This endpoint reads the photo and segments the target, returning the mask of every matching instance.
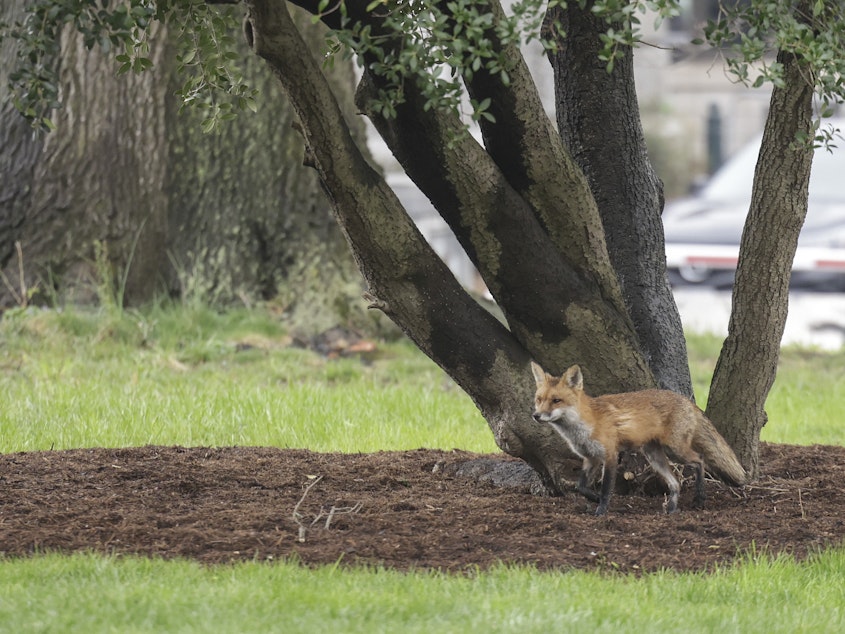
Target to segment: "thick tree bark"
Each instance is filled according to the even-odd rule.
[[[109,242],[111,254],[122,254],[122,263],[128,262],[134,244],[136,254],[147,248],[157,251],[161,243],[163,197],[161,186],[164,165],[150,159],[146,151],[156,146],[155,139],[162,134],[164,87],[153,74],[133,77],[108,89],[96,83],[98,77],[108,77],[114,74],[114,62],[86,52],[79,37],[63,38],[60,65],[60,78],[66,106],[54,118],[61,132],[38,138],[31,129],[23,130],[21,117],[11,110],[3,111],[3,127],[16,132],[16,142],[2,147],[4,162],[0,190],[0,262],[7,274],[18,266],[10,244],[18,240],[22,245],[28,286],[34,288],[39,282],[42,289],[63,276],[89,280],[85,292],[93,292],[93,241]],[[156,275],[147,265],[158,257],[167,260],[163,250],[148,258],[139,258],[126,279],[126,294],[149,292]],[[9,295],[0,286],[0,307],[9,304]],[[11,50],[3,50],[4,60],[12,67]],[[155,64],[163,61],[156,51],[151,54]],[[143,120],[145,125],[136,127],[136,120]],[[0,91],[6,91],[5,80]]]
[[[552,122],[546,114],[534,81],[518,47],[502,43],[495,28],[504,15],[499,1],[489,1],[486,7],[495,20],[485,35],[495,47],[505,54],[509,83],[504,85],[499,75],[492,75],[482,67],[465,82],[470,96],[477,101],[490,100],[489,112],[495,120],[481,118],[479,122],[486,150],[514,189],[533,209],[564,259],[572,268],[592,278],[602,299],[627,320],[617,279],[607,250],[606,237],[594,199],[587,194],[589,187],[582,171],[564,145]]]
[[[428,196],[449,224],[477,267],[505,316],[509,327],[521,344],[547,367],[558,368],[577,362],[587,365],[594,390],[615,391],[640,388],[651,381],[647,366],[641,357],[627,315],[606,299],[591,273],[592,269],[578,268],[565,258],[538,221],[534,209],[510,185],[507,175],[500,171],[488,153],[467,134],[455,140],[460,131],[460,123],[434,111],[425,112],[419,99],[406,87],[406,103],[398,108],[396,118],[388,121],[372,116],[374,122],[407,172]],[[590,196],[586,187],[581,196]],[[619,363],[619,358],[626,358],[628,363]]]
[[[546,21],[548,34],[554,35],[551,25],[558,22],[566,36],[557,39],[558,49],[549,55],[555,78],[557,123],[561,135],[575,160],[585,173],[600,212],[613,269],[618,273],[623,295],[643,351],[657,382],[661,387],[692,396],[685,340],[679,314],[666,276],[665,247],[660,216],[663,206],[663,187],[649,160],[640,120],[634,81],[633,49],[625,48],[610,74],[598,55],[601,47],[599,34],[607,30],[607,23],[591,11],[592,2],[582,9],[576,2],[549,10]]]
[[[558,372],[575,361],[585,366],[592,389],[600,392],[632,390],[652,386],[654,381],[644,361],[607,254],[601,222],[586,180],[564,149],[545,112],[518,47],[503,48],[511,81],[509,86],[479,70],[467,84],[477,100],[489,97],[496,123],[484,123],[485,148],[462,132],[462,125],[455,115],[426,109],[422,94],[406,81],[403,104],[398,104],[396,118],[386,119],[371,112],[367,113],[405,170],[428,197],[452,229],[481,274],[518,340],[544,366]],[[364,3],[348,3],[349,17],[379,29],[378,15],[365,13]],[[366,75],[358,104],[365,111],[371,95],[379,86],[379,77]],[[501,5],[492,1],[488,7],[494,16],[501,16]],[[494,23],[487,34],[494,43],[498,41]]]
[[[767,419],[764,407],[766,398],[775,378],[781,341],[787,315],[789,282],[799,234],[807,212],[809,178],[813,152],[812,144],[798,138],[812,136],[812,87],[806,82],[807,72],[801,60],[781,51],[777,60],[784,65],[784,85],[774,87],[754,178],[751,204],[740,246],[740,255],[733,292],[733,301],[727,336],[714,372],[706,413],[732,447],[751,477],[756,477],[759,467],[758,449],[760,432]]]
[[[171,258],[176,264],[181,293],[227,302],[236,297],[276,299],[289,308],[288,320],[296,330],[321,331],[345,318],[359,326],[369,322],[360,301],[362,282],[315,172],[303,164],[304,148],[300,134],[295,131],[296,117],[272,72],[243,44],[240,68],[251,85],[259,90],[258,113],[242,112],[236,121],[218,127],[211,135],[201,132],[202,111],[188,108],[176,115],[182,101],[174,94],[168,103],[168,174],[166,187],[170,200],[168,227]],[[355,81],[348,62],[338,61],[326,74],[344,109],[352,112]],[[326,29],[301,13],[295,18],[308,50],[322,50]],[[357,138],[364,139],[364,124],[358,120],[351,133]],[[172,76],[170,94],[176,91],[180,77]]]
[[[20,294],[19,275],[14,271],[19,265],[15,242],[26,217],[26,211],[30,205],[34,172],[42,150],[42,144],[33,142],[31,129],[28,123],[18,114],[10,100],[0,99],[0,149],[0,226],[0,271],[4,271],[13,283],[16,294]],[[13,19],[21,15],[28,0],[9,0],[0,7],[0,22],[12,23]],[[18,44],[9,38],[0,43],[0,61],[14,59],[18,49]],[[8,76],[12,68],[11,64],[0,63],[0,96],[8,82]],[[4,306],[3,297],[8,302],[19,301],[0,283],[0,309]],[[23,284],[28,287],[31,278]]]
[[[116,280],[109,280],[129,304],[140,304],[167,292],[205,301],[226,302],[277,297],[292,311],[293,325],[307,331],[323,330],[345,319],[359,326],[373,321],[360,304],[361,279],[313,170],[302,165],[303,140],[292,128],[295,119],[271,73],[244,45],[244,73],[261,91],[258,114],[248,113],[206,135],[200,131],[201,112],[189,109],[177,115],[181,103],[173,94],[184,79],[174,74],[175,38],[162,27],[154,35],[151,55],[156,66],[141,75],[114,76],[115,64],[110,56],[83,48],[80,37],[67,32],[60,61],[64,107],[55,113],[56,132],[38,137],[9,105],[3,112],[0,191],[0,265],[10,279],[17,280],[16,240],[22,244],[29,287],[38,282],[49,298],[54,282],[59,299],[94,301],[101,274],[94,265],[94,241],[106,242]],[[355,83],[347,65],[339,60],[330,75],[334,88],[350,111]],[[298,24],[312,47],[323,47],[324,29],[303,15]],[[11,42],[3,48],[4,68],[14,68]],[[16,300],[0,285],[0,308]],[[359,121],[354,134],[363,137],[363,125]]]

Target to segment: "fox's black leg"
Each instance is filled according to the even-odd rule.
[[[704,483],[704,469],[702,461],[693,463],[695,469],[696,485],[696,493],[693,502],[693,506],[696,508],[703,508],[706,498]]]
[[[599,499],[599,503],[595,513],[598,516],[603,515],[607,512],[610,499],[614,488],[616,475],[617,460],[617,456],[609,456],[604,465],[604,470],[601,485],[601,491]]]
[[[577,490],[589,500],[595,502],[599,502],[599,495],[597,494],[589,488],[591,481],[591,475],[595,469],[585,469],[582,470],[578,485]]]

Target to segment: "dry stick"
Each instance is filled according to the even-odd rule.
[[[305,540],[306,527],[301,521],[301,516],[298,511],[299,507],[303,502],[308,493],[316,484],[322,480],[323,476],[321,475],[315,477],[306,487],[301,497],[295,506],[292,515],[294,522],[299,526],[298,537],[298,542],[304,542]]]
[[[15,241],[15,245],[18,257],[19,278],[20,290],[20,294],[16,291],[7,277],[4,272],[0,269],[0,278],[13,297],[16,303],[22,308],[26,308],[28,302],[27,291],[24,274],[23,258],[22,249],[20,241]]]
[[[25,309],[28,302],[28,291],[26,285],[24,271],[23,256],[21,242],[19,241],[15,241],[15,247],[18,255],[19,279],[22,301],[23,299],[23,306]]]
[[[23,303],[21,297],[14,288],[11,284],[4,272],[0,269],[0,278],[12,296],[15,301],[19,306],[23,306]]]
[[[328,530],[330,527],[331,522],[336,515],[349,514],[357,513],[363,506],[363,502],[359,502],[354,505],[346,507],[340,507],[332,506],[327,516],[324,528]],[[321,518],[322,513],[317,517],[314,522]]]
[[[333,520],[337,515],[348,514],[353,514],[359,512],[363,506],[363,502],[359,502],[351,506],[340,507],[332,505],[327,514],[321,506],[320,511],[311,522],[309,526],[314,526],[326,516],[324,528],[328,531]],[[307,528],[302,521],[302,516],[298,510],[308,493],[324,476],[308,476],[314,479],[305,489],[300,499],[294,507],[292,515],[294,521],[299,526],[298,537],[298,542],[304,542]]]

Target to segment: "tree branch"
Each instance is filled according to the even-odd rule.
[[[501,42],[496,28],[505,15],[499,0],[487,0],[486,6],[495,19],[485,33],[494,48],[506,53],[509,82],[504,84],[499,75],[493,75],[483,67],[465,81],[470,96],[479,102],[490,98],[489,113],[494,116],[495,122],[482,117],[479,121],[486,149],[514,188],[535,210],[561,253],[574,268],[591,272],[607,301],[619,301],[617,309],[624,312],[617,278],[610,264],[604,231],[595,201],[589,195],[589,186],[581,170],[572,158],[546,113],[534,81],[519,47]]]
[[[591,384],[601,392],[636,389],[653,385],[652,375],[643,357],[607,255],[600,218],[586,180],[565,151],[545,113],[518,47],[506,48],[515,83],[508,86],[480,70],[470,83],[475,91],[490,95],[498,122],[486,128],[485,137],[495,150],[494,157],[466,133],[456,114],[427,108],[423,90],[414,85],[414,78],[405,78],[402,103],[396,105],[396,116],[388,119],[375,111],[366,112],[408,175],[432,201],[480,272],[517,338],[545,368],[561,370],[574,359],[590,360]],[[367,13],[364,0],[354,0],[346,4],[348,19],[364,24],[387,41],[393,36],[399,41],[405,34],[390,33],[377,13]],[[367,70],[356,100],[362,111],[387,83]],[[606,365],[592,353],[602,345],[624,350],[623,356],[633,361],[623,369],[608,359]],[[321,16],[332,26],[337,22],[336,16]],[[501,6],[494,0],[491,9],[501,15]],[[315,8],[307,0],[297,0],[314,12]],[[379,60],[365,57],[365,68]],[[486,36],[498,39],[492,26]]]
[[[809,180],[813,153],[812,144],[799,138],[812,139],[812,114],[813,86],[804,81],[805,63],[794,55],[781,51],[777,58],[784,68],[784,84],[773,88],[758,161],[755,171],[751,203],[740,245],[740,253],[733,293],[728,332],[715,369],[708,399],[707,414],[731,446],[752,478],[757,476],[759,434],[766,421],[765,402],[776,375],[781,340],[787,316],[789,283],[799,235],[807,212]]]
[[[598,205],[613,269],[624,273],[619,280],[639,341],[660,386],[691,396],[692,392],[684,337],[679,314],[667,281],[662,223],[663,185],[650,163],[640,120],[634,80],[633,51],[626,46],[610,74],[598,57],[603,44],[598,36],[609,27],[604,18],[574,2],[564,7],[558,6],[549,10],[546,20],[550,32],[553,24],[559,24],[567,36],[558,40],[558,49],[550,57],[555,76],[557,116],[560,135],[577,163],[583,169]]]
[[[527,415],[524,402],[513,412],[515,404],[501,402],[516,370],[526,375],[528,355],[505,328],[466,293],[424,239],[384,180],[368,163],[355,144],[329,86],[313,57],[302,53],[306,50],[282,0],[247,0],[255,52],[268,62],[285,88],[301,120],[302,130],[316,169],[332,202],[334,210],[369,286],[370,295],[389,305],[391,317],[425,353],[447,371],[476,401],[483,413],[501,417],[504,410],[516,417]],[[478,375],[487,376],[487,381],[477,382]],[[532,392],[526,380],[526,398]],[[519,444],[516,439],[505,439],[506,443]]]
[[[589,271],[574,267],[565,259],[538,221],[533,209],[513,188],[490,156],[464,129],[455,115],[432,109],[426,110],[424,98],[413,86],[405,84],[405,103],[398,105],[395,118],[387,119],[374,113],[368,113],[376,127],[408,174],[429,198],[450,226],[477,267],[503,312],[514,335],[536,358],[549,367],[561,367],[575,359],[591,359],[591,372],[622,381],[625,387],[605,385],[605,379],[593,380],[597,389],[635,389],[649,384],[650,376],[644,360],[637,361],[638,348],[626,314],[605,301]],[[628,368],[604,368],[592,352],[603,345],[614,347],[626,345],[633,361]],[[367,90],[374,90],[378,78],[368,73],[358,95],[359,107],[366,107]]]

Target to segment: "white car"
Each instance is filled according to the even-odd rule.
[[[753,176],[761,141],[761,135],[728,160],[696,195],[666,204],[663,215],[667,262],[670,278],[674,284],[703,284],[728,287],[732,284],[738,257],[741,234],[750,203]],[[808,212],[794,261],[792,281],[795,286],[807,285],[845,291],[845,147],[834,147],[831,152],[824,148],[816,149],[811,172]],[[831,125],[845,133],[845,120],[823,120],[823,126]],[[840,136],[833,143],[845,146]]]

